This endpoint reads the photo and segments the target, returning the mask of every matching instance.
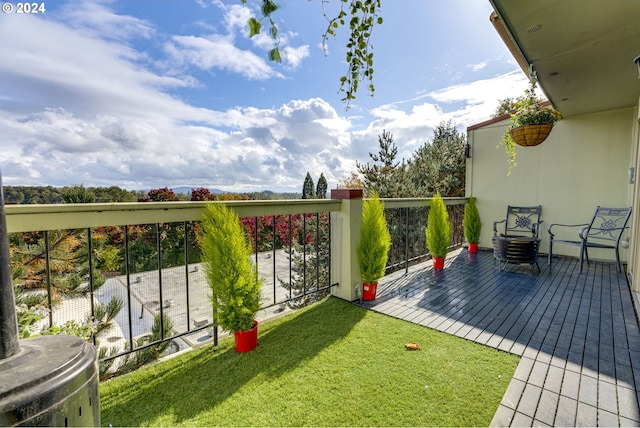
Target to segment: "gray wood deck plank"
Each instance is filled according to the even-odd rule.
[[[450,257],[444,271],[433,272],[430,263],[411,268],[410,274],[394,273],[380,280],[377,301],[362,303],[367,308],[520,355],[522,359],[495,415],[492,426],[529,426],[533,424],[562,426],[607,424],[640,425],[639,391],[634,380],[640,379],[640,332],[626,278],[618,273],[614,263],[592,261],[580,275],[576,259],[558,257],[551,269],[541,262],[541,273],[536,275],[526,266],[509,266],[502,272],[494,266],[491,251],[480,251],[474,264],[468,261],[466,251],[462,250]]]

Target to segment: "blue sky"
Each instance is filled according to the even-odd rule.
[[[118,186],[129,189],[168,187],[204,187],[235,191],[300,191],[307,170],[315,180],[323,172],[331,187],[355,170],[355,161],[368,162],[368,152],[378,152],[378,137],[384,129],[392,133],[401,158],[409,158],[421,144],[430,141],[435,125],[450,119],[461,129],[489,118],[501,99],[522,95],[527,80],[489,22],[490,3],[478,0],[381,0],[384,23],[373,30],[376,96],[369,97],[364,84],[348,111],[340,98],[339,77],[345,73],[344,51],[346,28],[322,50],[321,41],[326,25],[321,0],[281,0],[275,16],[281,36],[282,64],[268,62],[267,55],[274,42],[264,34],[248,40],[246,22],[257,2],[199,0],[49,1],[45,2],[46,12],[38,14],[1,13],[0,17],[0,167],[4,185],[53,185]],[[326,4],[328,16],[337,13],[338,0]]]

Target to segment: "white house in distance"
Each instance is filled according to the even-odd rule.
[[[638,112],[640,90],[639,67],[634,61],[640,54],[640,2],[625,0],[592,1],[576,0],[539,0],[533,1],[489,0],[495,10],[489,18],[525,74],[531,64],[538,75],[538,84],[553,106],[562,113],[563,119],[555,125],[548,139],[538,146],[516,148],[516,165],[509,176],[507,158],[504,148],[497,146],[509,123],[507,116],[468,127],[468,141],[471,147],[467,165],[467,196],[476,196],[483,223],[480,247],[490,248],[492,244],[492,223],[505,217],[507,205],[542,205],[541,252],[548,252],[547,226],[552,223],[575,224],[589,222],[597,205],[612,207],[633,207],[632,216],[622,246],[621,258],[627,262],[628,275],[633,290],[640,293],[640,188],[637,184],[636,171],[640,171]],[[554,246],[554,254],[578,255],[578,247]],[[614,259],[613,251],[589,251],[591,258]]]

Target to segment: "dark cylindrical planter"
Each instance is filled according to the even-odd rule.
[[[73,336],[59,335],[57,336],[41,336],[20,341],[20,350],[16,355],[0,361],[0,426],[100,426],[99,383],[97,355],[95,347],[85,341]]]

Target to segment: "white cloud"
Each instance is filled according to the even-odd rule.
[[[429,92],[413,99],[381,105],[356,117],[343,117],[323,98],[294,99],[268,109],[248,106],[219,110],[195,106],[179,96],[179,89],[206,84],[196,77],[201,70],[222,70],[251,79],[267,79],[283,76],[260,56],[236,45],[235,34],[246,29],[246,8],[213,3],[226,11],[225,34],[190,35],[163,34],[148,21],[114,13],[101,3],[82,4],[67,24],[33,16],[0,15],[0,126],[1,168],[5,185],[65,185],[81,183],[87,186],[119,186],[136,189],[170,186],[214,187],[232,191],[246,191],[262,189],[299,191],[307,170],[316,178],[323,172],[331,185],[355,171],[355,161],[369,162],[368,153],[378,151],[378,137],[385,129],[393,133],[402,158],[409,158],[418,146],[431,138],[434,126],[448,118],[467,125],[487,119],[501,98],[522,94],[524,76],[515,73]],[[292,47],[286,39],[282,49],[287,68],[298,68],[309,55],[309,46]],[[130,41],[153,36],[162,44],[168,57],[152,56]],[[274,42],[267,36],[257,41],[270,49]],[[354,131],[354,122],[365,123],[364,128]],[[123,28],[116,36],[114,28]]]
[[[472,64],[470,67],[472,71],[479,71],[483,69],[488,65],[488,61],[483,61],[481,62],[476,64]]]
[[[310,50],[308,45],[304,45],[296,48],[289,46],[285,46],[282,51],[283,57],[287,64],[292,68],[296,68],[300,66],[303,60],[310,56]]]
[[[468,126],[488,119],[503,99],[516,97],[522,95],[528,84],[526,76],[520,71],[515,71],[487,79],[478,80],[468,83],[454,86],[431,92],[429,96],[438,102],[445,104],[463,103],[461,107],[451,116],[457,122]]]
[[[165,45],[165,49],[172,59],[180,64],[188,66],[193,65],[203,70],[216,69],[228,70],[245,76],[250,79],[267,79],[273,77],[283,77],[276,71],[261,57],[249,51],[239,49],[233,45],[233,39],[227,37],[214,35],[207,38],[192,36],[175,36]]]
[[[110,39],[118,39],[122,40],[136,37],[151,38],[155,33],[155,27],[148,21],[130,16],[118,15],[104,5],[97,2],[75,2],[64,7],[61,13],[70,26],[80,30],[84,33],[90,35],[99,36]]]

